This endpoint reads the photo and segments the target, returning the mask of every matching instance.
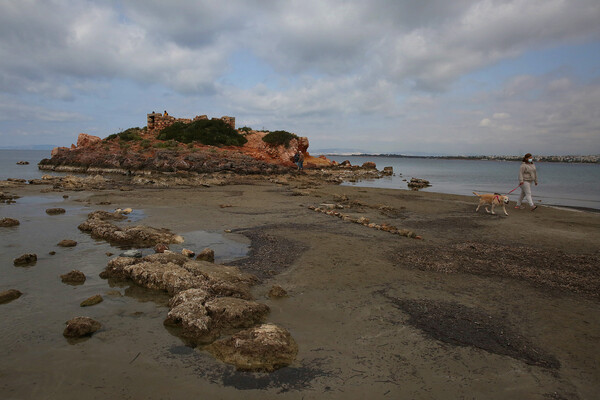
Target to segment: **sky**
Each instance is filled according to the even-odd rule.
[[[76,142],[79,132],[104,137],[134,126],[146,126],[146,113],[168,111],[171,116],[187,118],[205,114],[210,117],[235,116],[237,127],[289,131],[308,138],[312,154],[333,149],[374,153],[449,155],[501,154],[600,154],[600,0],[368,0],[230,0],[226,1],[148,0],[0,0],[0,147],[42,145],[66,146]]]

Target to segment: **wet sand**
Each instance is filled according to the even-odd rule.
[[[300,347],[296,363],[271,374],[239,372],[215,360],[201,348],[191,349],[161,325],[167,310],[165,296],[132,286],[120,287],[124,300],[104,303],[92,313],[117,315],[117,320],[84,342],[66,345],[60,328],[48,328],[53,340],[23,340],[21,353],[8,350],[0,371],[1,398],[179,398],[197,396],[205,398],[321,398],[350,399],[377,398],[594,399],[600,390],[600,297],[600,214],[542,207],[533,212],[508,208],[509,215],[476,213],[477,198],[401,190],[361,188],[290,179],[282,184],[250,179],[233,185],[175,189],[138,189],[131,191],[72,192],[64,204],[89,206],[92,211],[102,202],[110,202],[110,208],[129,207],[144,211],[143,223],[181,233],[199,230],[224,233],[226,238],[250,245],[250,256],[228,262],[259,276],[263,281],[252,290],[255,298],[272,308],[267,320],[288,328]],[[414,231],[422,240],[392,234],[308,209],[325,203],[344,205],[338,212]],[[270,300],[266,295],[273,284],[288,290],[288,298]],[[89,268],[101,272],[108,259],[97,257]],[[39,193],[39,187],[19,189],[20,195]],[[97,279],[97,290],[109,290],[108,282]],[[8,312],[19,306],[17,301],[0,307]]]

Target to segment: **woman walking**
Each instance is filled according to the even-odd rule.
[[[519,179],[521,190],[520,197],[515,208],[522,208],[521,204],[524,198],[526,199],[529,204],[532,212],[538,207],[533,203],[531,192],[531,183],[535,183],[536,187],[538,183],[537,178],[537,173],[536,168],[533,162],[532,154],[528,153],[524,156],[519,171]]]

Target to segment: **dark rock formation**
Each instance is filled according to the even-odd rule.
[[[0,293],[0,304],[2,304],[7,303],[19,298],[22,294],[21,292],[15,289],[9,289]]]
[[[81,284],[85,282],[86,278],[84,273],[80,271],[76,270],[72,270],[66,274],[61,275],[61,279],[63,283],[76,284]]]
[[[92,306],[97,304],[103,301],[103,299],[101,295],[97,294],[86,299],[80,303],[80,306],[83,307]]]
[[[1,218],[0,221],[0,227],[9,227],[16,226],[20,224],[20,221],[16,219],[10,218]]]
[[[29,165],[29,162],[27,161],[19,161],[15,164],[20,165]]]
[[[77,245],[77,241],[69,239],[63,239],[65,240],[61,240],[57,245],[57,246],[64,247],[73,247]]]
[[[237,333],[226,339],[219,340],[213,343],[209,346],[209,350],[215,357],[220,359],[224,362],[235,365],[239,370],[265,371],[269,372],[288,365],[292,363],[296,356],[298,351],[298,346],[288,331],[273,324],[264,324],[257,327],[248,329]]]
[[[24,266],[34,264],[37,262],[37,255],[32,253],[26,253],[28,254],[24,254],[13,260],[13,264],[16,266]]]
[[[63,214],[67,211],[66,210],[62,208],[48,208],[50,209],[46,209],[46,213],[50,215],[54,215]]]
[[[99,322],[92,319],[88,317],[83,317],[79,316],[81,317],[76,317],[66,322],[67,326],[64,331],[63,335],[68,338],[76,338],[90,335],[92,334],[101,328],[101,324]]]
[[[429,181],[428,181],[424,179],[415,178],[411,178],[411,179],[407,184],[408,187],[414,190],[419,190],[417,189],[425,188],[431,186]]]

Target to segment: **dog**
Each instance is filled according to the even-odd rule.
[[[495,214],[494,209],[495,205],[502,205],[503,210],[504,214],[508,216],[505,206],[510,202],[508,196],[502,195],[497,193],[491,194],[479,194],[473,191],[473,194],[479,197],[479,203],[477,207],[476,213],[482,205],[484,205],[486,212],[490,213],[489,208],[488,210],[488,205],[491,205],[491,214]]]

